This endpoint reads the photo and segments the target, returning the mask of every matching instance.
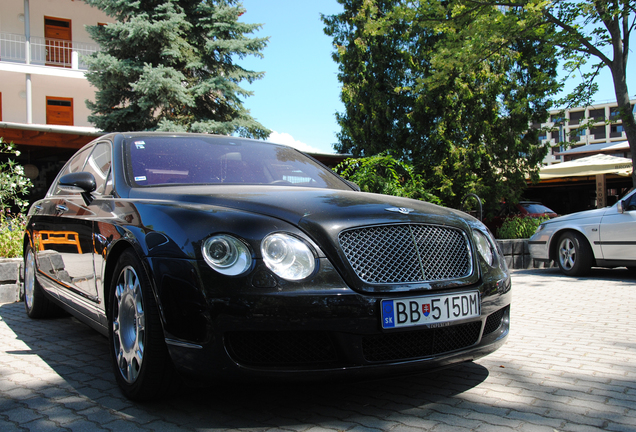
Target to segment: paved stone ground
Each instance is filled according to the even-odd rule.
[[[565,278],[555,269],[513,270],[512,333],[505,346],[488,357],[434,374],[336,386],[308,386],[262,387],[239,385],[180,391],[168,400],[145,404],[129,402],[118,392],[107,358],[107,339],[72,318],[36,321],[26,318],[22,302],[0,305],[0,432],[29,430],[102,431],[204,431],[208,430],[275,431],[494,431],[636,431],[636,278],[623,269],[595,271],[587,278]]]

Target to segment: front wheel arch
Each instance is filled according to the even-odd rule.
[[[152,294],[159,307],[160,315],[162,319],[162,327],[163,325],[163,315],[161,312],[161,306],[156,295],[156,288],[154,279],[150,276],[151,274],[140,254],[136,247],[128,241],[119,241],[108,251],[103,278],[103,284],[105,308],[105,313],[108,315],[110,308],[110,299],[109,292],[114,274],[115,269],[118,263],[120,258],[125,251],[130,250],[134,253],[141,262],[150,281]]]
[[[153,399],[163,396],[177,384],[176,375],[164,338],[163,323],[160,317],[150,276],[142,260],[131,246],[120,250],[114,265],[107,293],[108,307],[109,351],[116,380],[125,396],[131,399],[140,401]]]
[[[552,246],[554,250],[554,255],[550,255],[556,262],[562,273],[569,276],[583,276],[589,273],[590,269],[596,263],[593,250],[587,237],[582,233],[576,230],[565,230],[554,234],[554,240]]]

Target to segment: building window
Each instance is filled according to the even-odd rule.
[[[564,119],[562,115],[551,115],[550,120],[553,123],[558,124],[562,124],[562,123]]]
[[[611,128],[610,137],[613,138],[617,137],[621,137],[624,130],[624,129],[623,125],[612,125]]]
[[[606,137],[606,130],[605,126],[597,126],[590,129],[590,134],[593,135],[594,139],[596,140],[601,139],[605,139]]]
[[[589,118],[593,119],[596,122],[604,121],[605,119],[605,110],[603,109],[594,109],[589,111]]]
[[[583,118],[584,118],[585,112],[583,111],[579,111],[577,112],[570,112],[569,126],[570,125],[578,125]]]
[[[71,126],[74,124],[73,115],[73,98],[52,97],[46,96],[46,124],[65,125]]]
[[[610,108],[610,119],[615,120],[620,120],[620,111],[618,107],[614,107],[616,108]]]

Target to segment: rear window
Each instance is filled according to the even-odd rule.
[[[142,187],[175,184],[220,184],[291,185],[309,187],[339,189],[349,189],[342,180],[328,169],[292,148],[263,142],[247,141],[239,138],[231,141],[212,137],[137,137],[126,142],[128,173],[133,187]]]
[[[541,204],[533,203],[523,203],[521,204],[528,212],[529,213],[554,213],[554,211]]]

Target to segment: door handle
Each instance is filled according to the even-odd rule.
[[[61,204],[57,204],[55,207],[57,211],[62,212],[66,212],[70,209],[66,206]]]

